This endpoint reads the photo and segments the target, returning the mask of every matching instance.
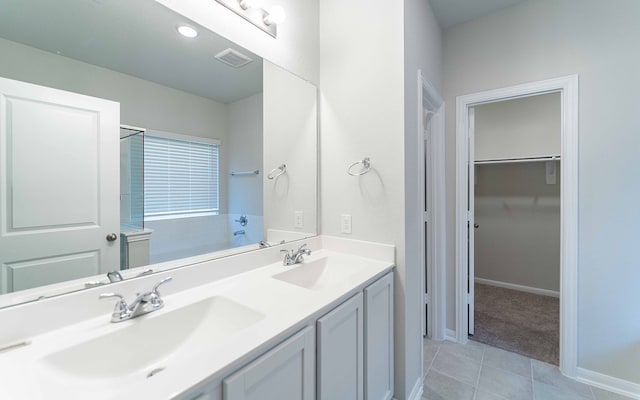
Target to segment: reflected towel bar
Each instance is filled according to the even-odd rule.
[[[257,175],[259,174],[259,170],[257,168],[256,170],[246,171],[233,171],[229,174],[232,176],[245,175],[253,175],[253,174]]]

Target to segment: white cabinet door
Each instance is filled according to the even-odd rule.
[[[391,272],[364,289],[364,307],[365,311],[364,320],[365,329],[364,376],[365,396],[366,400],[383,400],[392,399],[394,392],[394,373],[393,369],[394,361],[393,308],[393,273]]]
[[[359,293],[321,318],[317,322],[317,333],[318,337],[317,344],[318,369],[317,380],[317,400],[363,400],[363,295]]]
[[[223,400],[264,400],[268,399],[289,400],[313,400],[315,391],[315,336],[313,327],[309,326],[224,380],[223,385]]]
[[[119,240],[107,241],[107,234],[119,232],[119,103],[7,79],[0,78],[0,294],[97,274],[119,268]]]

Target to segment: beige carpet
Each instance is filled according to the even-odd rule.
[[[473,340],[552,364],[559,365],[559,299],[557,298],[479,284],[475,284],[475,330]]]

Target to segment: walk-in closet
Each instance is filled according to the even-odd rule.
[[[561,212],[560,203],[561,105],[560,93],[545,94],[480,105],[474,108],[474,151],[475,169],[473,189],[474,234],[470,236],[473,243],[473,276],[475,301],[473,323],[470,327],[471,339],[515,352],[550,363],[558,364],[559,348],[560,246]]]

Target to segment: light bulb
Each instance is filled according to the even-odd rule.
[[[239,4],[242,9],[246,10],[250,8],[260,8],[262,5],[262,0],[239,0]]]
[[[197,36],[198,36],[198,32],[193,28],[189,26],[183,25],[177,27],[177,31],[182,35],[189,38],[193,38]]]
[[[267,15],[264,19],[265,24],[269,25],[274,24],[280,24],[284,22],[286,17],[286,13],[282,7],[277,5],[266,8]]]

